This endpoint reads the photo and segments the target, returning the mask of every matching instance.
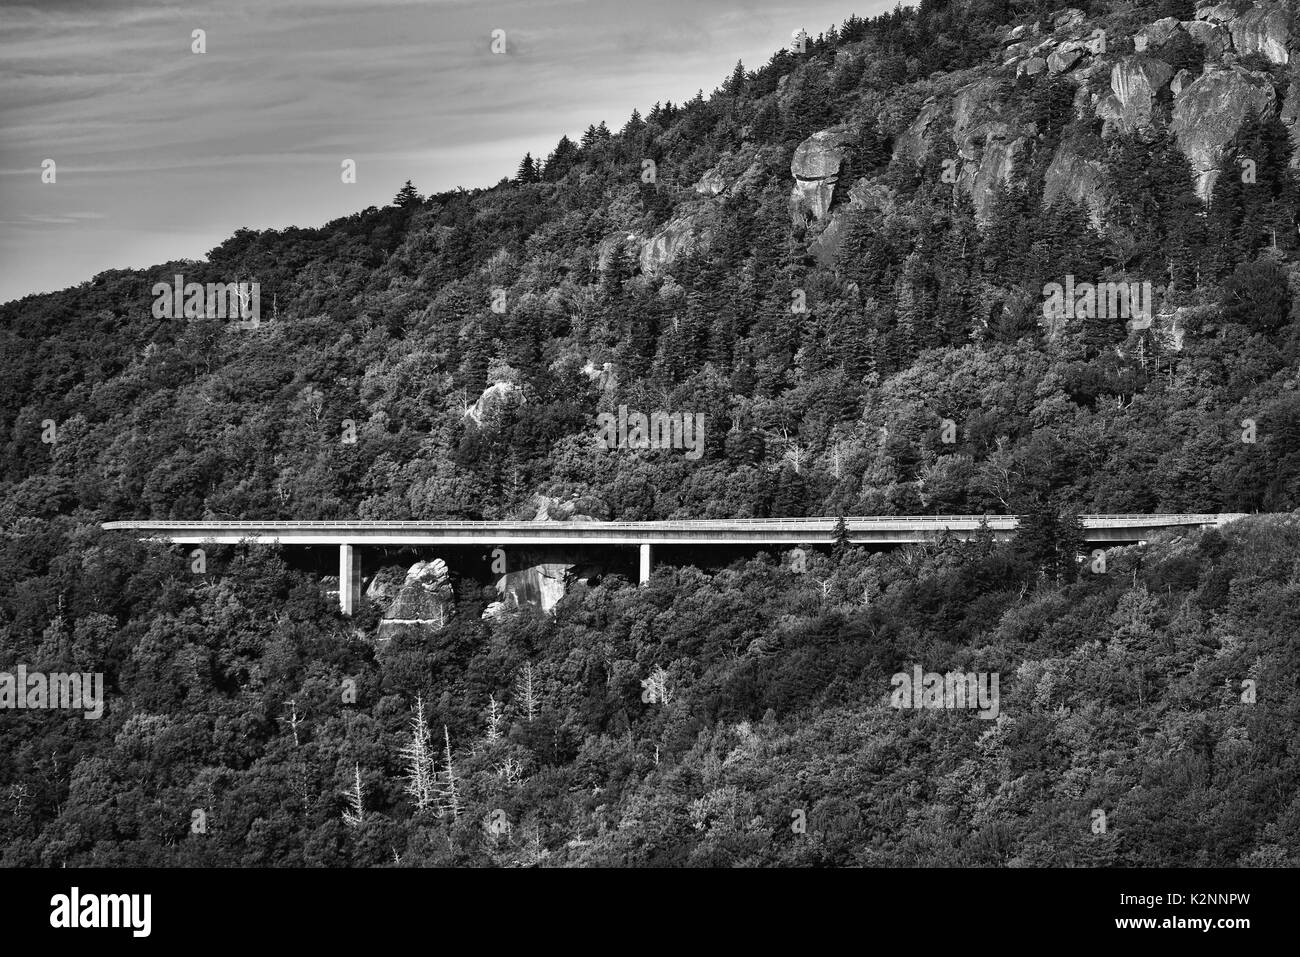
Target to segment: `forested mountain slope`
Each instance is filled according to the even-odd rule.
[[[8,711],[0,725],[0,831],[4,863],[1077,863],[1300,864],[1295,526],[1267,518],[1115,554],[1105,573],[1080,575],[1065,514],[1088,511],[1292,511],[1300,502],[1297,286],[1299,30],[1294,3],[1095,2],[1075,8],[970,0],[848,21],[684,104],[659,104],[612,130],[602,121],[495,187],[397,199],[320,228],[238,233],[201,261],[106,273],[76,288],[0,305],[0,668],[104,670],[110,689],[103,719]],[[814,556],[802,575],[766,555],[714,575],[668,566],[643,590],[615,577],[570,591],[551,616],[480,617],[491,595],[459,581],[451,623],[375,642],[375,613],[341,620],[309,577],[262,550],[215,552],[203,577],[181,555],[98,531],[111,518],[491,518],[532,513],[539,495],[603,519],[994,512],[1035,515],[1021,541]],[[891,675],[915,665],[1001,674],[1000,718],[888,707]],[[595,416],[620,409],[704,415],[704,453],[600,448]],[[155,283],[258,281],[261,323],[154,318]],[[454,812],[441,755],[436,799],[423,811],[404,778],[416,699],[458,782]],[[1043,311],[1049,287],[1119,282],[1150,287],[1149,309]],[[342,820],[358,775],[365,793],[360,826]]]

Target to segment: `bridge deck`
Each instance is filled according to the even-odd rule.
[[[634,545],[705,544],[821,544],[833,542],[837,518],[707,519],[625,522],[411,521],[279,521],[275,520],[121,521],[104,523],[106,529],[123,530],[184,544],[208,542],[225,543],[252,542],[308,545],[347,544],[359,545],[580,544]],[[861,544],[886,544],[933,540],[945,531],[969,535],[984,525],[1000,539],[1016,530],[1020,520],[1014,515],[940,515],[936,516],[857,516],[844,518],[849,540]],[[1124,514],[1080,516],[1086,542],[1138,541],[1161,529],[1183,526],[1218,526],[1240,515],[1207,513],[1199,514]]]
[[[367,545],[627,545],[639,549],[639,580],[643,583],[651,578],[654,546],[743,544],[772,545],[828,544],[834,541],[837,518],[806,518],[681,520],[630,522],[364,521],[274,521],[213,520],[193,521],[119,521],[104,523],[104,528],[184,544],[257,542],[290,545],[336,546],[339,550],[339,603],[344,614],[352,614],[361,598],[361,555],[355,548]],[[1016,515],[948,516],[857,516],[843,519],[850,541],[861,544],[897,544],[935,540],[945,532],[967,537],[985,526],[999,540],[1012,536],[1020,521]],[[1141,541],[1164,529],[1218,525],[1242,516],[1235,514],[1181,514],[1159,515],[1081,515],[1086,543]]]

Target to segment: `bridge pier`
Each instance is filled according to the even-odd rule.
[[[650,578],[652,569],[652,545],[648,542],[641,542],[639,545],[639,583],[644,584],[648,582]]]
[[[341,611],[345,615],[353,615],[361,596],[361,567],[360,556],[353,545],[344,543],[340,545],[339,584],[339,599]]]

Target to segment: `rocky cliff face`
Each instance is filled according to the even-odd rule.
[[[1027,143],[1035,132],[1035,124],[1020,122],[1006,100],[1006,82],[995,79],[982,79],[960,89],[954,98],[952,109],[953,123],[952,140],[961,166],[957,181],[958,186],[970,194],[979,221],[986,220],[995,187],[1009,183]]]
[[[1094,226],[1100,226],[1110,202],[1110,196],[1106,185],[1105,170],[1101,161],[1086,158],[1072,141],[1059,146],[1045,175],[1043,203],[1048,207],[1064,199],[1087,209]]]
[[[1103,139],[1119,136],[1148,136],[1166,122],[1194,171],[1198,196],[1208,201],[1224,151],[1251,117],[1266,117],[1279,108],[1270,75],[1238,63],[1242,57],[1257,57],[1276,65],[1291,64],[1290,12],[1282,0],[1253,3],[1200,3],[1192,21],[1168,17],[1152,21],[1127,36],[1111,34],[1076,9],[1064,9],[1051,19],[1051,32],[1040,31],[1038,22],[1007,28],[995,66],[987,74],[944,95],[932,96],[895,138],[894,162],[921,162],[942,146],[936,132],[951,124],[959,187],[969,194],[982,220],[996,185],[1014,179],[1021,156],[1039,132],[1019,114],[1023,106],[1012,106],[1008,85],[1045,72],[1077,87],[1075,106],[1079,120],[1100,119]],[[1086,207],[1099,227],[1109,206],[1106,166],[1078,142],[1059,146],[1046,173],[1044,203],[1067,199]],[[1300,165],[1300,74],[1293,73],[1281,117],[1292,132],[1295,164]],[[1199,45],[1205,67],[1177,70],[1171,62]],[[813,190],[796,175],[795,192],[806,196]],[[817,208],[813,198],[804,198],[807,208]]]
[[[1170,128],[1195,171],[1198,195],[1204,200],[1209,199],[1224,149],[1238,133],[1248,118],[1269,115],[1275,108],[1275,95],[1268,75],[1245,70],[1238,66],[1212,67],[1207,63],[1207,72],[1183,89],[1175,99],[1173,117]]]
[[[1111,93],[1096,104],[1096,115],[1104,121],[1103,137],[1114,133],[1131,134],[1147,133],[1152,128],[1153,110],[1157,93],[1165,87],[1173,77],[1173,67],[1162,61],[1146,55],[1132,55],[1124,57],[1111,68]]]
[[[681,255],[706,248],[712,243],[714,236],[714,217],[710,215],[711,209],[706,205],[697,205],[672,219],[642,245],[639,259],[642,272],[648,275],[653,275],[668,267]]]
[[[1134,25],[1130,10],[1089,15],[1067,7],[1050,16],[1001,28],[993,63],[958,74],[936,75],[926,97],[909,117],[875,105],[835,126],[816,131],[797,145],[790,162],[788,207],[794,225],[804,228],[809,253],[824,265],[833,265],[852,216],[893,216],[895,203],[888,176],[875,174],[842,184],[847,160],[862,130],[871,122],[892,138],[894,169],[921,168],[939,162],[971,200],[978,220],[987,222],[997,189],[1025,177],[1029,160],[1039,164],[1041,142],[1060,130],[1042,126],[1041,113],[1032,115],[1030,90],[1046,80],[1073,88],[1074,124],[1046,161],[1043,202],[1068,200],[1087,209],[1095,226],[1102,227],[1112,203],[1104,144],[1119,138],[1152,138],[1168,129],[1194,172],[1197,195],[1208,202],[1223,154],[1248,120],[1278,112],[1293,137],[1293,165],[1300,165],[1300,70],[1293,62],[1292,10],[1284,0],[1199,1],[1191,20],[1169,16]],[[599,250],[602,268],[615,255],[634,254],[646,275],[661,273],[683,254],[708,248],[716,238],[719,204],[765,180],[757,148],[751,141],[717,159],[690,187],[692,198],[648,238],[622,232],[608,238]],[[1291,68],[1285,99],[1281,103],[1262,64]],[[792,108],[793,87],[785,75],[776,88],[782,109]],[[863,66],[848,53],[837,58],[832,73]],[[1101,145],[1085,130],[1101,132]]]
[[[1282,2],[1259,3],[1229,21],[1228,26],[1236,52],[1242,56],[1258,53],[1274,64],[1286,64],[1289,60],[1288,44],[1290,39],[1289,14],[1286,4]]]

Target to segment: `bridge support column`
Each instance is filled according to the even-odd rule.
[[[360,556],[352,544],[340,544],[339,580],[339,600],[342,613],[350,616],[354,613],[361,596],[361,567]]]
[[[648,582],[650,578],[652,569],[652,545],[648,542],[643,542],[639,544],[639,583],[644,584]]]

